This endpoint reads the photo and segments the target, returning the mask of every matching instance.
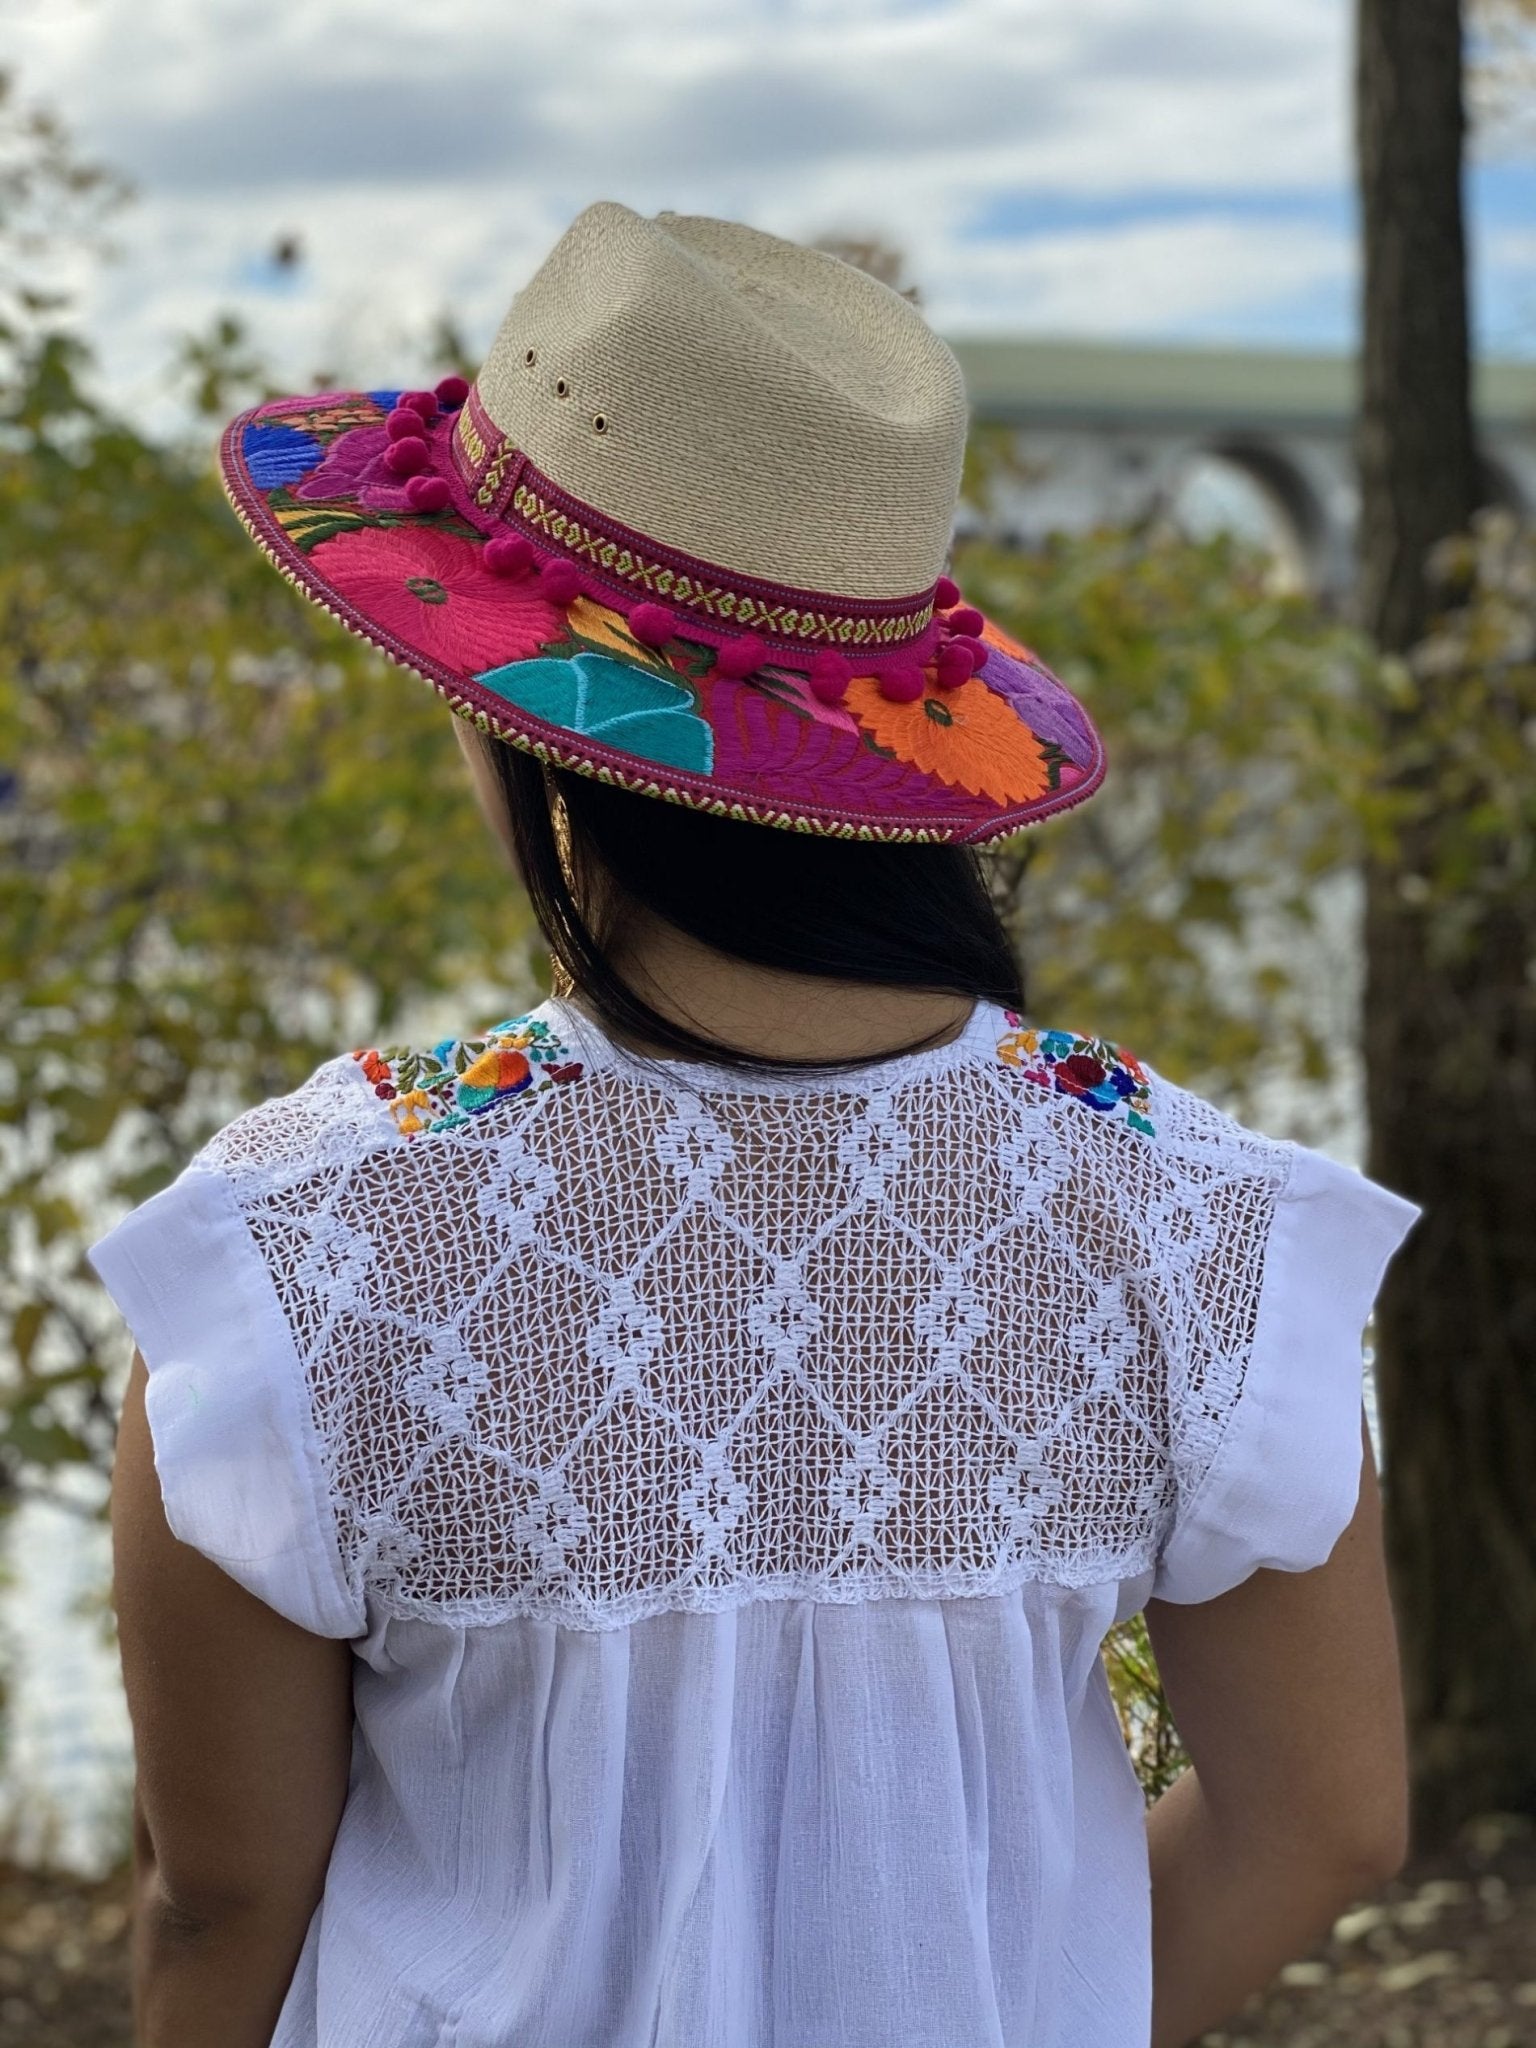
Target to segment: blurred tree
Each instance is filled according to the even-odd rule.
[[[251,348],[243,322],[229,313],[216,314],[205,333],[186,336],[175,350],[171,374],[183,382],[190,407],[197,420],[221,423],[244,407],[279,395],[266,380],[261,362]]]
[[[0,68],[0,359],[55,320],[68,303],[70,260],[83,250],[101,247],[104,221],[129,193],[126,183],[101,167],[79,159],[56,119],[44,110],[21,103],[11,74]]]
[[[439,314],[430,331],[426,359],[437,367],[437,375],[456,373],[473,382],[480,366],[479,357],[473,353],[464,332],[453,315],[445,311]]]
[[[469,802],[445,707],[287,590],[240,531],[202,462],[151,444],[92,405],[77,384],[78,355],[47,339],[21,351],[0,393],[0,928],[0,1318],[11,1356],[0,1370],[0,1504],[36,1487],[61,1462],[109,1464],[115,1418],[107,1380],[124,1362],[121,1333],[81,1256],[106,1207],[139,1200],[173,1176],[202,1137],[241,1105],[293,1086],[326,1056],[380,1034],[423,993],[526,982],[519,950],[526,917]],[[217,384],[225,373],[215,351],[205,366]]]
[[[1350,1055],[1322,1003],[1346,961],[1340,916],[1328,925],[1326,883],[1344,883],[1360,853],[1359,811],[1370,722],[1360,679],[1368,650],[1347,628],[1326,621],[1303,597],[1276,592],[1265,556],[1223,535],[1197,543],[1151,529],[1059,534],[1028,554],[975,538],[956,550],[964,591],[1081,692],[1111,740],[1114,799],[1026,833],[999,849],[993,872],[1024,963],[1032,1013],[1042,1022],[1117,1038],[1150,1057],[1161,1072],[1215,1093],[1237,1113],[1254,1113],[1260,1086],[1285,1077],[1328,1083]]]
[[[1358,442],[1361,481],[1360,600],[1363,621],[1389,659],[1379,725],[1383,792],[1396,814],[1391,837],[1373,839],[1367,877],[1365,1045],[1372,1173],[1426,1207],[1410,1251],[1390,1270],[1376,1317],[1388,1550],[1398,1601],[1413,1757],[1415,1840],[1434,1847],[1471,1814],[1492,1809],[1536,1813],[1536,1659],[1508,1648],[1536,1640],[1536,1524],[1528,1501],[1536,1446],[1536,1262],[1536,890],[1532,884],[1529,672],[1496,645],[1519,579],[1492,573],[1497,550],[1445,539],[1470,529],[1480,490],[1471,414],[1463,192],[1463,24],[1458,0],[1358,0],[1356,110],[1365,261],[1362,395]]]

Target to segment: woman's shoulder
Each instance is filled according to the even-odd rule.
[[[396,1136],[411,1139],[461,1128],[508,1098],[579,1080],[585,1070],[576,1048],[561,1035],[547,1005],[500,1022],[473,1036],[444,1038],[428,1046],[392,1045],[356,1050],[351,1056],[365,1085],[386,1111]]]
[[[1155,1136],[1152,1071],[1126,1047],[1103,1038],[1028,1023],[1012,1009],[999,1012],[1002,1029],[995,1046],[996,1057],[1003,1067],[1028,1086],[1075,1101],[1092,1117],[1111,1119],[1149,1138]]]
[[[1028,1093],[1065,1100],[1081,1113],[1082,1123],[1123,1131],[1147,1150],[1172,1158],[1248,1163],[1282,1175],[1297,1147],[1248,1126],[1209,1097],[1166,1076],[1148,1058],[1111,1039],[1063,1027],[1033,1024],[1012,1011],[1002,1010],[995,1054],[1000,1067]]]
[[[535,1009],[469,1035],[419,1043],[394,1042],[355,1048],[329,1057],[296,1088],[243,1110],[204,1143],[191,1164],[242,1183],[281,1182],[319,1172],[358,1165],[370,1153],[462,1128],[509,1098],[580,1077],[582,1070],[543,1013]]]

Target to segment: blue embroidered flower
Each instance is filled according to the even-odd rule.
[[[697,714],[692,693],[680,683],[599,654],[583,653],[567,660],[549,658],[515,662],[480,673],[477,679],[496,694],[551,723],[603,741],[647,761],[700,773],[710,773],[713,759],[713,731]]]
[[[245,428],[242,443],[242,453],[253,483],[262,490],[271,490],[296,482],[318,463],[324,451],[321,441],[293,427],[277,423],[252,423]]]
[[[376,390],[367,392],[366,396],[383,408],[386,413],[395,408],[401,395],[400,390]]]

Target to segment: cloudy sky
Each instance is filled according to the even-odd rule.
[[[435,0],[421,8],[348,0],[0,0],[0,45],[24,95],[53,106],[89,152],[128,173],[139,195],[117,225],[118,259],[91,282],[84,317],[116,391],[147,396],[176,337],[234,309],[294,388],[322,371],[370,382],[428,373],[422,340],[445,308],[480,348],[517,287],[575,212],[594,198],[732,216],[796,238],[868,232],[900,245],[940,330],[1344,348],[1353,335],[1355,279],[1349,156],[1349,0],[647,0]],[[1536,356],[1536,165],[1505,148],[1474,167],[1471,181],[1477,320],[1485,349]],[[303,260],[285,271],[269,254],[283,237],[297,237]]]

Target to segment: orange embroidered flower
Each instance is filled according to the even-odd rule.
[[[500,1094],[517,1089],[527,1081],[530,1073],[529,1063],[522,1053],[516,1050],[494,1048],[487,1051],[472,1063],[460,1077],[461,1087],[476,1090],[487,1090]]]
[[[843,703],[881,748],[943,781],[1000,803],[1017,803],[1046,793],[1051,779],[1039,739],[1010,705],[976,677],[948,691],[931,688],[913,702],[895,702],[882,695],[873,677],[854,677]]]

